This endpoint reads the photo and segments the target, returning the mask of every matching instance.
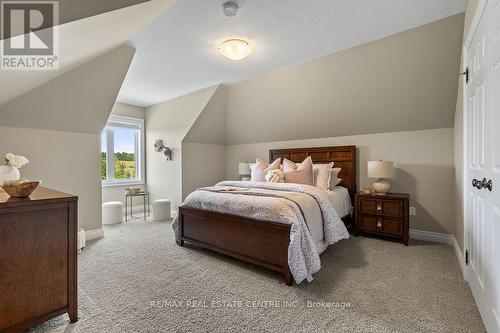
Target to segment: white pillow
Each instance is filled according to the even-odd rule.
[[[332,162],[328,164],[314,164],[313,166],[313,170],[314,186],[324,190],[328,190],[330,186],[331,173],[334,163]]]
[[[330,189],[332,189],[340,183],[341,181],[341,178],[338,177],[339,174],[341,170],[342,169],[337,167],[331,169],[330,187]],[[339,179],[340,181],[338,181]]]
[[[332,187],[330,188],[333,189],[333,187],[334,187],[338,185],[342,182],[342,179],[340,178],[336,178],[336,181],[335,182],[331,181],[330,186],[334,184],[336,184]]]

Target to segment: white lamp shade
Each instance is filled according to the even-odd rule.
[[[388,179],[393,178],[394,173],[393,170],[393,161],[368,161],[368,177],[373,178],[384,178]]]
[[[249,164],[245,162],[240,162],[238,166],[238,169],[239,175],[250,175],[251,172]]]

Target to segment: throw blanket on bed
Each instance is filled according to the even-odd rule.
[[[225,181],[214,186],[200,189],[191,193],[184,202],[183,206],[236,215],[244,217],[287,224],[291,225],[288,259],[289,266],[296,283],[300,283],[305,279],[312,281],[312,274],[320,270],[321,264],[319,255],[309,231],[308,217],[316,215],[322,215],[323,221],[324,241],[331,245],[340,240],[349,238],[348,232],[335,210],[328,194],[324,191],[312,186],[288,183],[249,182]],[[179,239],[178,221],[176,217],[172,225],[176,239]]]
[[[269,170],[268,172],[265,177],[265,178],[267,182],[278,183],[283,183],[285,182],[284,175],[283,171],[279,169]]]

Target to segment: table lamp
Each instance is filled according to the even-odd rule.
[[[242,181],[247,181],[251,179],[248,176],[250,175],[251,171],[249,164],[249,163],[244,162],[240,162],[238,166],[238,172]]]
[[[393,161],[368,161],[368,178],[375,178],[379,179],[372,184],[372,190],[375,194],[380,195],[384,195],[390,192],[391,187],[389,183],[385,179],[393,179]]]

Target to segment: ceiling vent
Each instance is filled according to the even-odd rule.
[[[229,1],[223,4],[223,12],[225,16],[231,17],[236,16],[238,10],[238,6],[235,2]]]

